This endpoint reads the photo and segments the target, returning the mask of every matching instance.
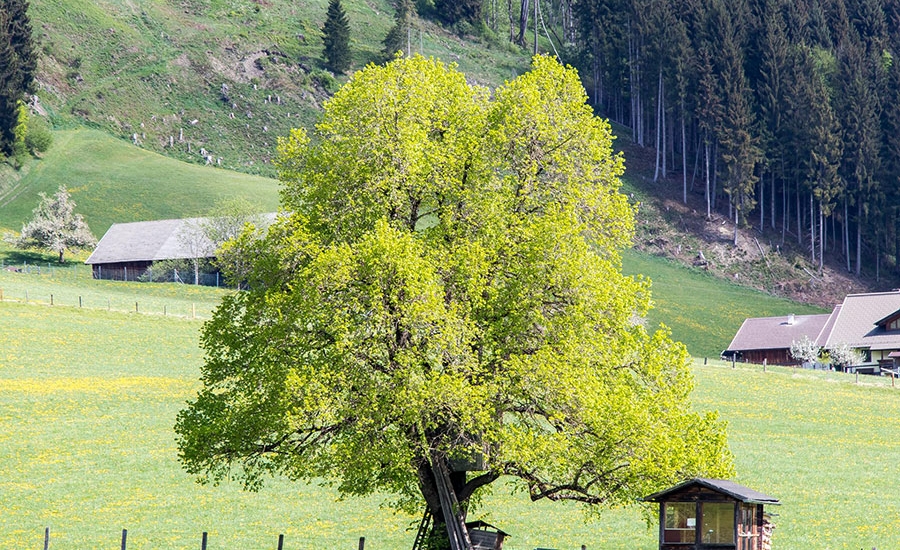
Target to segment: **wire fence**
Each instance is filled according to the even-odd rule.
[[[137,282],[101,281],[93,279],[90,266],[76,264],[63,266],[48,264],[7,263],[0,261],[0,302],[16,302],[52,306],[65,306],[79,308],[177,317],[191,319],[208,320],[226,290],[189,284],[164,284]]]
[[[201,550],[207,550],[212,538],[208,532],[203,532],[199,537]],[[121,531],[120,550],[127,550],[129,542],[129,534],[127,529]],[[43,550],[49,550],[51,539],[51,530],[47,526],[44,531]],[[278,550],[284,550],[285,546],[285,535],[280,533],[277,537],[277,542],[273,540],[273,546]],[[358,538],[358,550],[364,550],[366,541],[365,537]]]

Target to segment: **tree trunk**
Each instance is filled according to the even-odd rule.
[[[775,199],[776,195],[776,180],[775,173],[773,170],[772,175],[771,187],[770,200],[771,209],[770,216],[770,223],[771,229],[776,230],[776,203]]]
[[[707,220],[711,220],[711,190],[710,185],[711,181],[710,174],[710,146],[707,140],[705,144],[705,173],[706,183],[705,187],[706,209],[706,216]]]
[[[734,233],[733,240],[734,246],[738,246],[738,238],[739,216],[739,209],[736,203],[734,206]]]
[[[760,186],[760,199],[759,203],[760,209],[760,233],[764,232],[765,228],[765,185],[764,172],[760,178],[759,182]]]
[[[849,232],[849,222],[848,205],[846,197],[844,199],[844,212],[843,229],[844,241],[846,257],[847,271],[848,273],[852,272],[851,267],[850,251]]]
[[[529,0],[521,0],[521,7],[519,23],[519,32],[515,42],[520,46],[525,47],[525,37],[527,29],[529,6]]]
[[[683,203],[687,205],[687,166],[686,127],[683,100],[682,101],[681,133],[682,149],[682,159],[683,181]]]
[[[811,238],[810,242],[811,256],[811,262],[814,266],[816,262],[816,249],[815,226],[815,219],[814,200],[812,192],[810,194],[810,232]]]
[[[856,276],[859,276],[861,271],[861,239],[862,217],[862,201],[859,199],[857,206],[856,248],[856,263],[855,272]]]
[[[824,268],[824,259],[825,237],[824,227],[825,219],[823,213],[821,202],[819,204],[819,239],[820,237],[819,246],[819,272],[821,273]]]
[[[661,154],[663,154],[661,144],[663,129],[662,117],[663,77],[662,69],[660,66],[658,84],[658,91],[656,115],[656,146],[654,182],[658,181],[660,173]]]
[[[515,22],[513,8],[513,0],[507,0],[507,4],[509,27],[509,42],[514,44],[515,40],[515,32],[514,30],[515,26]]]

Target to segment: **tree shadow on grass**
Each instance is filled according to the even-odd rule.
[[[58,257],[56,254],[48,254],[38,250],[0,249],[0,262],[5,266],[9,266],[13,267],[25,265],[45,265],[49,264],[54,267],[66,267],[75,264],[82,264],[82,261],[71,258],[64,258],[63,264],[57,261]]]

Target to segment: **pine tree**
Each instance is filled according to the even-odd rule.
[[[19,122],[19,106],[32,87],[36,65],[36,55],[31,36],[31,27],[27,12],[28,4],[26,0],[0,0],[0,153],[7,155],[13,154],[15,139],[15,129]]]
[[[325,23],[323,29],[323,35],[325,66],[334,73],[344,73],[350,68],[351,58],[349,43],[350,31],[348,18],[339,0],[330,0]]]
[[[478,22],[481,18],[482,6],[481,0],[434,0],[435,10],[439,17],[447,23],[453,24],[464,21],[474,24]]]
[[[392,27],[383,41],[384,47],[383,53],[389,60],[399,51],[407,53],[412,19],[415,14],[415,7],[412,0],[396,0],[395,25]]]

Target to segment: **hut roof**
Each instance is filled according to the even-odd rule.
[[[666,500],[670,496],[691,488],[700,487],[724,494],[741,502],[752,504],[779,505],[781,501],[777,499],[731,481],[705,478],[694,478],[683,482],[673,487],[646,497],[642,500],[652,502],[660,502]]]

